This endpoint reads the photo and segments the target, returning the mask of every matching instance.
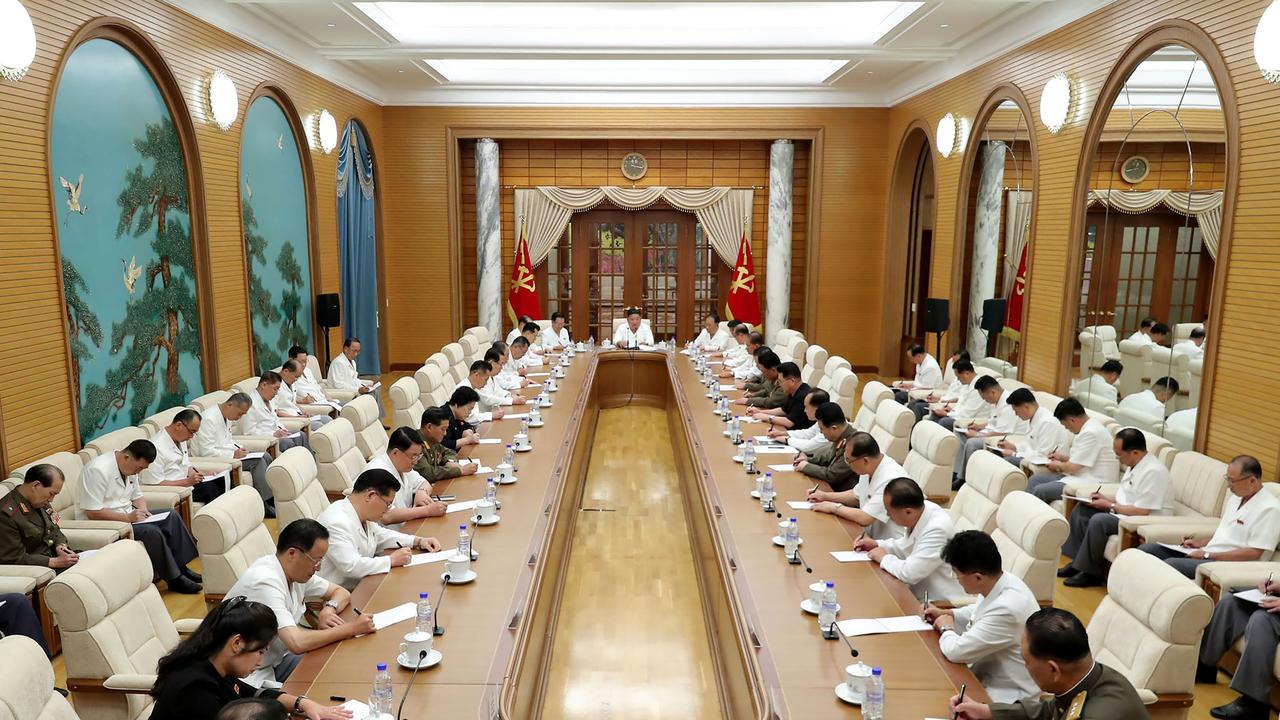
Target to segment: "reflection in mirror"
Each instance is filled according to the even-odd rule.
[[[976,153],[969,185],[967,254],[965,261],[959,318],[963,318],[963,344],[977,367],[987,367],[999,376],[1017,378],[1022,316],[1022,304],[1033,197],[1029,122],[1016,103],[1006,100],[994,109],[980,129],[980,141],[968,151]]]
[[[1132,72],[1108,114],[1094,157],[1085,226],[1078,326],[1078,378],[1069,391],[1089,409],[1114,418],[1120,426],[1135,426],[1162,437],[1180,449],[1193,449],[1198,401],[1206,390],[1201,381],[1204,350],[1214,331],[1207,323],[1226,173],[1226,129],[1220,97],[1213,78],[1203,60],[1187,47],[1172,45],[1153,52]]]

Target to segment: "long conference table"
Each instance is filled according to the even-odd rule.
[[[889,617],[920,612],[920,604],[904,584],[868,562],[838,563],[829,552],[850,549],[860,527],[832,516],[789,510],[787,500],[803,500],[811,482],[799,472],[775,473],[778,512],[799,517],[804,557],[814,572],[787,563],[781,549],[772,543],[780,519],[749,495],[755,482],[732,457],[736,453],[690,359],[682,354],[623,350],[577,352],[543,416],[546,425],[530,431],[534,450],[516,455],[517,483],[499,487],[501,522],[475,532],[477,580],[449,587],[437,611],[445,633],[434,641],[444,660],[418,673],[405,703],[404,718],[541,718],[542,692],[554,638],[559,602],[599,409],[635,404],[664,408],[679,472],[721,707],[727,719],[860,718],[859,711],[833,694],[852,658],[844,642],[823,640],[815,617],[799,609],[816,579],[835,581],[841,607],[839,619]],[[986,694],[968,668],[945,660],[933,631],[850,637],[864,663],[884,669],[887,719],[947,718],[947,700],[964,684],[970,697],[986,701]],[[396,665],[399,645],[413,624],[406,622],[308,653],[284,687],[322,702],[337,698],[367,701],[376,663],[386,661],[392,673],[397,707],[409,687],[411,672]],[[365,578],[353,593],[352,605],[367,614],[415,601],[423,590],[438,604],[444,563],[430,563]],[[481,434],[504,443],[472,446],[472,457],[492,468],[521,425],[519,420],[503,419],[482,425]],[[458,512],[407,524],[404,531],[439,538],[445,548],[454,547],[457,528],[471,513]],[[486,476],[476,475],[437,484],[433,492],[453,494],[461,501],[482,497]],[[763,424],[743,424],[744,436],[764,434]],[[763,455],[759,466],[784,462],[782,455]],[[601,652],[626,652],[626,648],[602,647]]]

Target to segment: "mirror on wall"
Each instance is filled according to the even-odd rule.
[[[1007,99],[995,107],[986,118],[979,117],[978,142],[967,150],[974,158],[968,185],[966,241],[961,279],[959,316],[963,343],[977,367],[986,367],[1000,377],[1016,378],[1018,373],[1026,266],[1034,195],[1029,122],[1017,103]]]
[[[1207,323],[1217,250],[1227,164],[1226,129],[1221,100],[1213,77],[1203,60],[1190,48],[1169,44],[1150,54],[1133,70],[1109,111],[1094,155],[1088,191],[1078,314],[1075,374],[1070,392],[1091,410],[1114,419],[1119,426],[1135,426],[1165,438],[1180,449],[1193,449],[1197,408],[1208,389],[1203,381],[1203,355],[1216,330]]]

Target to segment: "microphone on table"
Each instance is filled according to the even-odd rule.
[[[426,650],[420,650],[418,656],[410,681],[406,686],[400,703],[395,716],[401,720],[406,720],[403,714],[404,705],[411,690],[418,671],[428,654]]]
[[[797,546],[796,550],[793,556],[787,558],[789,564],[803,564],[806,573],[812,574],[812,569],[806,561],[802,557],[799,547]]]
[[[844,641],[850,650],[851,657],[859,657],[859,652],[851,643],[843,633],[839,631],[836,622],[831,622],[823,634],[829,639],[833,639],[837,636]]]
[[[440,625],[439,621],[440,617],[440,610],[443,604],[443,599],[451,578],[451,574],[447,572],[442,577],[442,586],[433,615],[433,627],[432,632],[433,636],[442,636],[445,631],[444,627]]]
[[[471,527],[469,559],[473,562],[478,561],[479,557],[478,551],[476,548],[476,539],[480,525],[478,521],[479,516],[478,514],[473,517],[471,524]]]

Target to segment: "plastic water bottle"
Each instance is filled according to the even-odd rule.
[[[492,477],[487,480],[484,495],[485,500],[496,505],[496,500],[497,496],[496,485]]]
[[[766,473],[763,483],[763,488],[761,492],[761,499],[766,502],[771,501],[775,494],[774,483],[771,473]]]
[[[529,428],[527,418],[521,420],[520,432],[527,436]]]
[[[755,458],[754,439],[748,439],[742,449],[743,466],[749,466],[755,463]],[[770,481],[767,486],[772,490],[772,484]]]
[[[874,667],[872,671],[872,677],[868,680],[865,700],[862,705],[862,715],[865,720],[884,720],[884,697],[885,691],[881,667]]]
[[[379,662],[376,666],[376,672],[373,684],[373,690],[370,698],[371,716],[376,718],[380,715],[390,715],[393,701],[393,688],[391,678],[388,672],[386,663]]]
[[[502,462],[507,465],[514,465],[514,452],[512,444],[506,444],[504,452]]]
[[[837,613],[837,595],[834,586],[834,582],[827,581],[822,596],[818,617],[818,623],[821,629],[825,631],[828,628],[835,622]]]
[[[430,634],[434,631],[433,612],[428,593],[422,591],[419,595],[416,612],[416,628],[417,632]]]
[[[784,549],[785,555],[789,558],[795,557],[799,544],[798,522],[796,517],[789,518],[784,541]]]
[[[467,531],[467,525],[463,524],[459,526],[459,532],[457,538],[457,554],[467,558],[471,558],[471,543],[470,536]]]

